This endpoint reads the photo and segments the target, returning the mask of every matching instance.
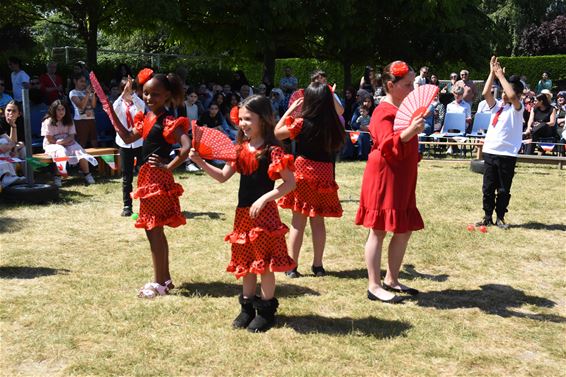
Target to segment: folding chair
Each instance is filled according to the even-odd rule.
[[[476,113],[473,120],[472,131],[466,136],[482,138],[486,135],[491,117],[491,113]]]

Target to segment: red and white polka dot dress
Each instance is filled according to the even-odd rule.
[[[302,156],[298,156],[295,162],[295,170],[296,189],[283,197],[278,201],[279,206],[302,214],[309,217],[321,216],[322,217],[341,217],[343,212],[338,196],[338,186],[335,180],[334,173],[334,164],[330,162],[315,161]],[[294,139],[300,134],[303,123],[301,118],[297,118],[288,128],[291,134],[290,138]]]
[[[259,162],[256,156],[256,152],[250,152],[247,142],[238,148],[238,157],[233,166],[241,175],[238,208],[237,206],[233,231],[226,236],[225,240],[231,243],[231,259],[226,270],[239,278],[251,274],[262,274],[266,272],[284,272],[296,268],[296,263],[288,254],[285,236],[289,228],[281,222],[275,201],[267,203],[255,219],[251,218],[249,212],[251,204],[265,193],[274,188],[274,180],[280,178],[279,173],[286,168],[293,170],[293,156],[285,155],[281,147],[272,147]]]

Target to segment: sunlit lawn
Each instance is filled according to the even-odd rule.
[[[455,376],[560,376],[566,369],[566,289],[565,285],[566,174],[554,167],[519,165],[515,177],[508,221],[514,226],[508,231],[490,228],[487,234],[466,231],[466,225],[481,218],[481,176],[470,171],[466,162],[422,161],[416,198],[427,228],[412,237],[402,272],[403,281],[423,292],[414,300],[394,306],[369,301],[365,296],[367,283],[362,251],[367,231],[353,225],[364,163],[339,163],[336,170],[345,217],[327,221],[328,236],[325,266],[330,275],[320,279],[308,275],[313,254],[308,233],[303,247],[300,270],[308,276],[293,281],[278,273],[279,323],[265,335],[231,330],[231,322],[238,312],[237,298],[241,283],[223,271],[229,259],[229,246],[222,239],[231,229],[236,201],[238,177],[221,186],[205,175],[176,174],[185,189],[181,204],[187,218],[187,226],[167,230],[171,254],[171,270],[177,287],[170,296],[148,301],[136,298],[137,289],[152,277],[148,244],[143,231],[133,228],[133,220],[121,217],[121,181],[104,179],[87,188],[77,179],[64,183],[61,203],[39,206],[0,204],[0,262],[1,374],[6,376],[91,375],[182,376],[198,375],[327,376]],[[281,211],[284,222],[289,223],[290,212]]]

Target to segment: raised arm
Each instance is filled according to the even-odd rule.
[[[510,84],[505,77],[505,69],[501,67],[499,61],[498,63],[497,58],[495,58],[494,69],[494,74],[499,80],[508,99],[513,105],[516,111],[521,110],[522,106],[520,98],[520,93],[515,93],[513,88]]]
[[[483,88],[482,94],[487,104],[490,109],[496,104],[495,98],[491,92],[491,88],[493,84],[494,80],[494,66],[497,59],[495,56],[492,56],[490,62],[490,72],[486,81]]]
[[[128,144],[132,143],[142,137],[138,132],[135,127],[130,131],[126,129],[119,119],[112,105],[109,104],[108,106],[104,106],[105,111],[111,118],[112,123],[116,131],[124,142]]]
[[[290,138],[290,133],[285,123],[286,118],[294,111],[297,107],[302,105],[304,98],[299,98],[291,104],[287,110],[284,114],[280,119],[275,127],[274,133],[278,140],[282,140]]]

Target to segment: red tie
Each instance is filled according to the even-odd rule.
[[[131,105],[126,103],[126,113],[127,127],[128,129],[132,129],[134,125],[134,122],[130,111]]]
[[[492,126],[495,127],[498,121],[499,117],[503,110],[503,106],[501,106],[496,113],[494,117],[492,122]]]

